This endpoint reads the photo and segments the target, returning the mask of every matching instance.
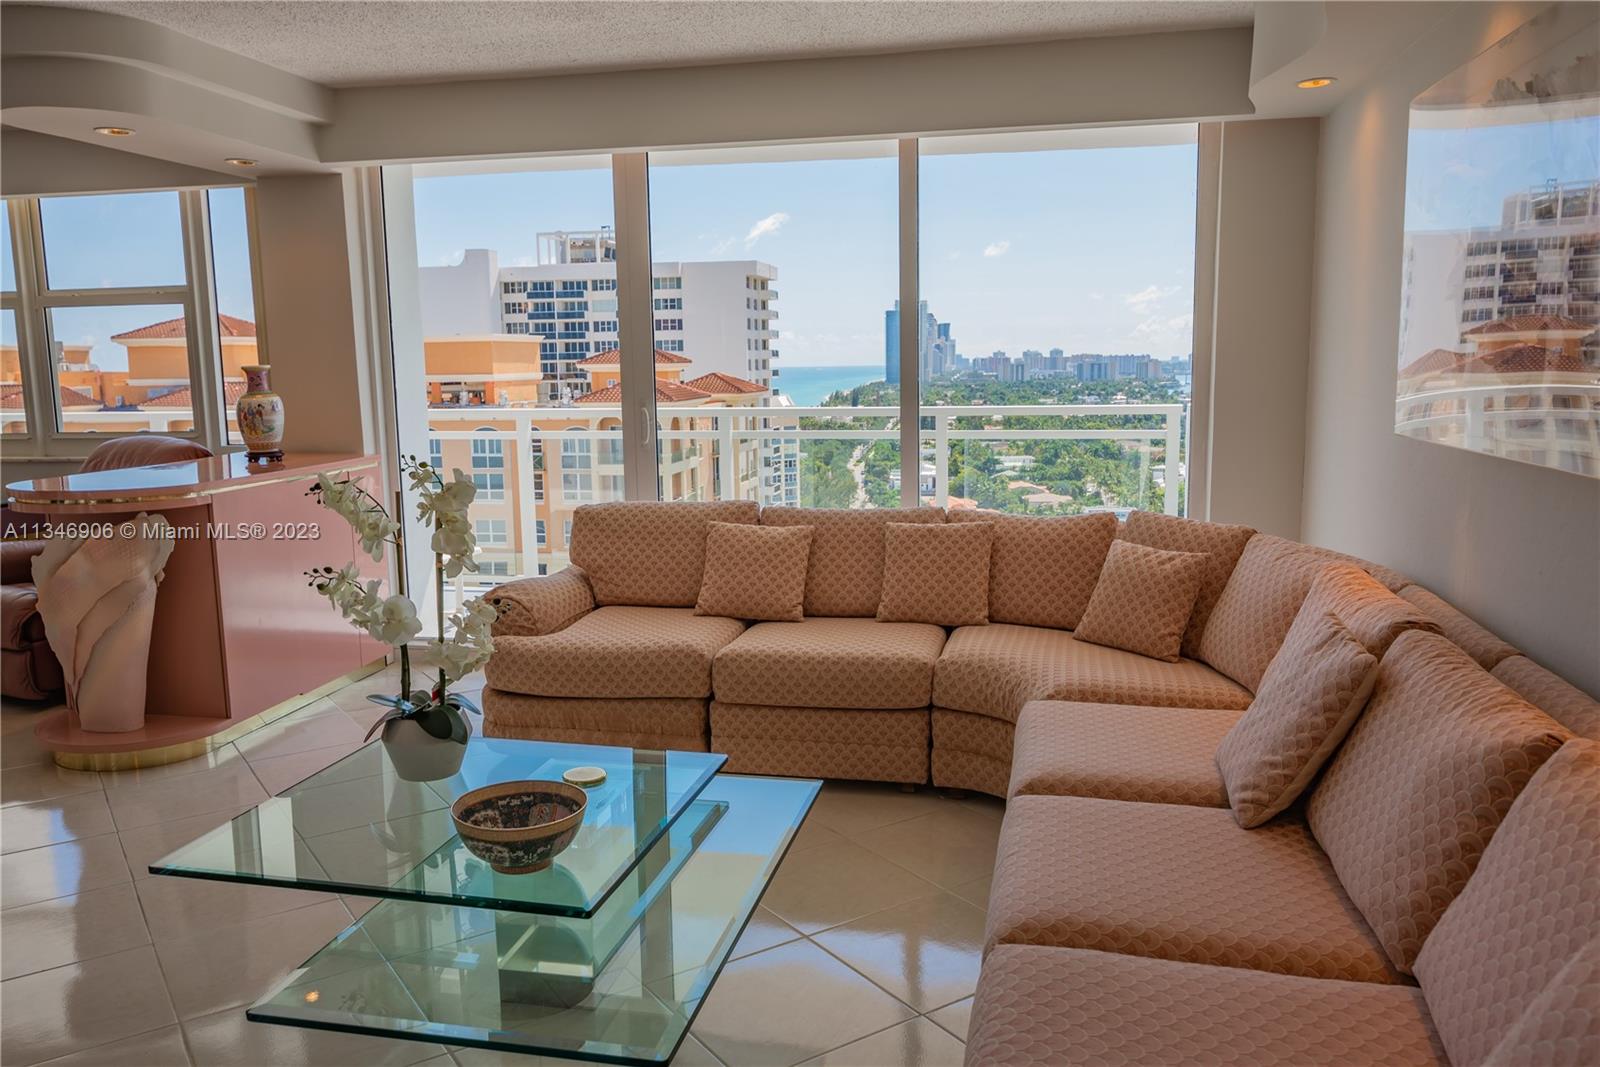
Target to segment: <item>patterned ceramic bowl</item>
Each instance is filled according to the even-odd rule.
[[[556,855],[570,845],[580,827],[586,808],[586,794],[581,788],[559,781],[506,781],[470,791],[459,797],[450,808],[457,833],[467,849],[502,874],[523,874],[547,869]]]

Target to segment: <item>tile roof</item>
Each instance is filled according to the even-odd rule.
[[[1516,315],[1490,321],[1465,332],[1462,337],[1480,337],[1504,334],[1592,331],[1596,328],[1594,323],[1570,317],[1554,315]]]
[[[156,339],[177,339],[186,337],[185,317],[173,318],[111,336],[112,341]],[[224,314],[218,314],[219,328],[222,337],[256,337],[256,327],[253,322]]]
[[[1401,370],[1400,378],[1413,378],[1436,374],[1481,374],[1582,373],[1592,370],[1580,358],[1556,349],[1530,344],[1520,344],[1484,353],[1471,354],[1435,348]]]
[[[58,386],[60,407],[63,409],[89,407],[100,408],[103,404],[91,396],[80,391],[63,386]],[[22,410],[25,406],[22,386],[13,384],[0,387],[0,410]]]
[[[193,403],[191,386],[184,386],[170,392],[148,399],[138,406],[142,408],[177,408],[192,409]],[[245,383],[234,381],[224,382],[224,395],[225,403],[230,410],[245,390]]]
[[[766,387],[752,381],[720,372],[712,372],[685,383],[689,386],[713,394],[748,394],[766,392]]]
[[[588,357],[577,362],[576,366],[606,366],[619,364],[619,350],[611,349]],[[659,349],[655,349],[655,364],[688,364],[692,362],[689,358]]]
[[[682,402],[708,399],[711,394],[699,389],[681,383],[657,379],[655,386],[655,398],[658,403]],[[575,403],[598,404],[619,404],[621,400],[621,386],[617,384],[587,393],[577,398]]]

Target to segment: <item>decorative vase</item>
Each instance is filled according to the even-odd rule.
[[[460,770],[467,748],[466,742],[433,737],[415,719],[395,718],[384,723],[381,739],[390,762],[401,780],[416,782],[438,781],[453,776]]]
[[[392,709],[374,722],[366,737],[381,730],[381,739],[390,762],[402,780],[420,782],[441,780],[455,775],[463,762],[472,728],[465,711],[479,711],[473,702],[457,694],[448,694],[441,703],[430,699],[427,691],[417,690],[409,698],[370,694],[368,700]]]
[[[237,426],[246,445],[248,461],[283,459],[282,443],[284,432],[284,407],[281,397],[271,390],[269,382],[270,367],[266,365],[247,365],[242,368],[246,376],[247,389],[237,400],[236,410]]]

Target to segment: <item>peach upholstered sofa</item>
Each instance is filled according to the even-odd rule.
[[[986,947],[966,1049],[970,1065],[1361,1064],[1600,1064],[1600,705],[1403,575],[1351,557],[1237,527],[1141,513],[1045,519],[935,510],[828,512],[734,504],[609,504],[577,511],[569,570],[497,589],[502,612],[484,700],[486,733],[724,750],[731,771],[931,782],[1007,797],[988,911]],[[810,528],[801,621],[754,623],[697,613],[712,522]],[[955,626],[879,621],[906,525],[989,523],[987,622]],[[1162,659],[1084,639],[1101,588],[1130,544],[1203,559],[1173,655]],[[1320,735],[1261,733],[1286,695],[1337,712]],[[1238,778],[1238,750],[1266,738],[1257,759],[1279,791],[1272,806],[1250,809],[1255,784]],[[962,596],[954,566],[926,568],[953,600]],[[1360,668],[1361,684],[1328,673],[1340,661]]]
[[[1053,756],[1013,745],[1022,707],[1035,699],[1116,706],[1106,743],[1138,744],[1139,730],[1161,730],[1159,708],[1186,709],[1180,721],[1200,747],[1226,730],[1245,708],[1321,567],[1336,562],[1351,563],[1391,593],[1391,609],[1443,632],[1503,681],[1536,700],[1588,699],[1428,592],[1386,568],[1240,527],[1135,511],[1121,524],[1112,514],[1044,518],[930,508],[846,511],[730,503],[609,503],[579,507],[573,516],[569,569],[507,584],[490,595],[502,608],[484,696],[486,730],[497,735],[727,752],[730,771],[924,783],[1006,795],[1015,751],[1042,775]],[[1182,656],[1169,662],[1073,637],[1114,540],[1206,555],[1205,573],[1182,639]],[[987,625],[945,627],[875,618],[884,586],[886,525],[992,522]],[[801,622],[757,622],[693,614],[705,572],[707,530],[712,522],[812,528]]]

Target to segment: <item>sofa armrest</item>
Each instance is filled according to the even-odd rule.
[[[16,540],[0,542],[0,583],[7,585],[32,583],[33,579],[31,567],[32,559],[43,551],[48,542],[41,540]]]
[[[486,597],[497,609],[500,615],[493,625],[494,636],[540,636],[560,631],[596,607],[592,590],[585,573],[575,565],[553,574],[525,579],[498,586]]]

